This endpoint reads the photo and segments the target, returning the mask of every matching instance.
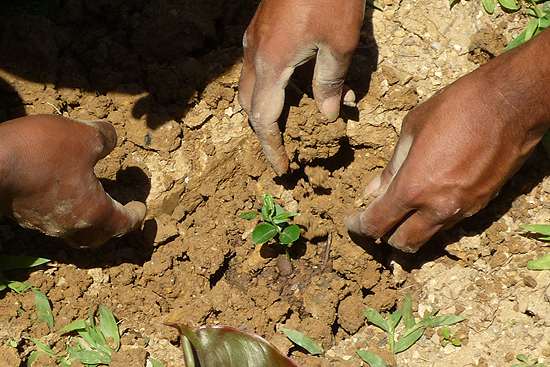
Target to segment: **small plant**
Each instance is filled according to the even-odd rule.
[[[523,363],[516,364],[511,367],[515,367],[532,366],[539,367],[546,367],[546,365],[538,363],[538,359],[536,358],[531,359],[527,358],[527,356],[523,354],[520,354],[516,356],[517,359]]]
[[[26,256],[8,255],[0,255],[0,292],[7,288],[11,289],[20,294],[26,290],[30,289],[31,285],[26,284],[22,282],[9,280],[3,273],[4,270],[20,269],[29,268],[41,265],[50,261],[49,259],[45,259],[43,258]]]
[[[412,301],[409,293],[406,297],[401,310],[399,310],[385,318],[372,308],[365,310],[364,314],[368,321],[386,332],[388,336],[388,342],[391,352],[395,355],[404,351],[411,347],[423,334],[428,327],[433,328],[440,326],[451,325],[462,321],[465,319],[457,315],[441,316],[436,316],[438,310],[433,311],[417,322],[415,320],[412,311]],[[381,358],[372,352],[361,350],[356,351],[359,356],[373,367],[385,367],[386,365]],[[405,327],[401,332],[396,341],[396,330],[402,319]]]
[[[255,211],[251,211],[237,214],[240,218],[248,220],[254,219],[257,215],[261,215],[263,222],[255,227],[252,233],[252,240],[255,245],[262,244],[276,237],[279,243],[283,245],[288,261],[290,257],[288,250],[288,246],[297,240],[300,236],[300,228],[295,224],[289,225],[286,219],[301,215],[298,213],[285,212],[279,204],[275,204],[272,196],[268,193],[262,194],[263,205],[261,212]]]
[[[520,226],[520,227],[529,231],[536,234],[537,239],[543,241],[550,241],[550,225],[538,224],[534,225],[524,225]],[[527,262],[527,268],[530,270],[550,270],[550,254],[547,254],[537,259],[532,261]]]
[[[306,335],[298,331],[281,327],[281,331],[294,343],[299,346],[303,348],[311,354],[314,355],[322,355],[324,352],[323,348],[319,345],[312,339]]]
[[[450,343],[454,346],[458,347],[462,346],[462,341],[458,338],[454,337],[454,335],[458,332],[458,328],[454,328],[451,332],[447,327],[443,326],[441,329],[443,339],[441,342],[442,347],[444,347]]]

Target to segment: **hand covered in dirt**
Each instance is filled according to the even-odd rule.
[[[39,115],[23,117],[0,124],[0,213],[13,218],[23,227],[40,230],[48,235],[63,238],[74,247],[91,247],[101,245],[113,237],[121,236],[139,226],[146,214],[145,204],[138,202],[131,202],[123,206],[108,195],[95,175],[93,169],[98,160],[108,155],[115,146],[117,138],[114,127],[105,121],[89,122],[80,122],[59,116]]]
[[[381,174],[368,184],[366,191],[377,196],[364,212],[347,217],[344,221],[351,232],[375,238],[384,238],[392,246],[407,252],[415,252],[439,230],[447,228],[464,218],[475,214],[497,195],[501,187],[523,164],[550,126],[550,57],[550,28],[524,45],[506,52],[470,74],[459,79],[410,112],[404,119],[400,137],[391,160]]]
[[[285,89],[295,68],[316,56],[316,64],[313,79],[313,87],[314,97],[318,107],[331,122],[339,116],[340,103],[354,104],[355,98],[353,91],[347,89],[343,97],[344,81],[354,50],[357,46],[363,21],[365,5],[365,0],[262,0],[244,36],[244,63],[239,85],[239,102],[249,115],[249,120],[257,135],[266,156],[278,175],[286,173],[289,167],[289,160],[284,148],[277,121],[283,109]]]

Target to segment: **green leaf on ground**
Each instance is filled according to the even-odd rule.
[[[237,216],[242,219],[250,220],[254,219],[257,215],[261,215],[261,213],[256,211],[248,211],[250,212],[238,213]]]
[[[279,239],[281,243],[286,244],[290,244],[296,241],[300,236],[300,231],[299,227],[295,224],[294,224],[284,228],[282,232],[279,236]]]
[[[298,331],[281,327],[281,329],[290,340],[299,346],[305,349],[311,354],[315,355],[319,355],[324,352],[323,348],[319,345],[312,339],[306,335]]]
[[[549,270],[550,268],[550,254],[547,254],[535,260],[527,262],[527,268],[530,270]]]
[[[46,323],[51,331],[54,326],[54,320],[51,308],[50,303],[46,295],[37,288],[32,288],[35,296],[35,300],[37,312],[39,316],[40,321]]]
[[[494,14],[493,13],[495,9],[495,4],[494,0],[482,0],[482,3],[484,8],[487,13],[492,14]]]
[[[396,354],[402,352],[406,350],[414,344],[423,334],[425,330],[425,328],[420,328],[415,330],[409,334],[398,339],[397,343],[395,344],[394,353]]]
[[[99,309],[101,330],[103,334],[106,338],[112,338],[116,346],[115,350],[118,350],[120,347],[120,338],[118,326],[115,318],[112,312],[104,305],[100,303]]]
[[[256,226],[252,233],[252,240],[254,244],[261,244],[266,242],[273,238],[278,232],[276,228],[272,224],[268,223],[263,223]]]
[[[0,255],[0,270],[20,269],[34,267],[48,262],[51,260],[47,259],[38,257],[27,256],[11,255]]]
[[[377,326],[383,330],[387,332],[389,331],[388,323],[387,322],[375,309],[371,308],[368,309],[364,311],[363,312],[364,316],[366,317],[368,321]]]
[[[372,367],[387,367],[387,366],[379,356],[369,351],[363,350],[356,350],[357,354],[367,363]]]

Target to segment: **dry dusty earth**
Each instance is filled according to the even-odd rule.
[[[242,55],[240,40],[257,4],[247,0],[133,0],[62,0],[60,9],[42,6],[48,1],[25,1],[0,5],[0,120],[47,112],[83,119],[108,119],[115,125],[120,139],[114,152],[96,167],[106,189],[119,201],[146,200],[150,213],[143,229],[96,249],[75,250],[58,241],[21,228],[6,219],[0,221],[0,252],[47,257],[52,262],[33,270],[5,272],[12,279],[31,283],[46,293],[52,305],[57,330],[82,317],[102,303],[113,310],[123,333],[121,349],[110,366],[145,367],[148,354],[168,366],[183,366],[177,333],[164,323],[232,325],[265,336],[302,366],[361,366],[359,359],[350,359],[357,347],[379,353],[390,366],[510,366],[520,352],[550,363],[550,272],[527,271],[526,262],[549,252],[545,244],[525,235],[518,225],[550,221],[550,164],[540,149],[502,191],[500,196],[478,215],[437,236],[416,255],[404,255],[372,240],[350,238],[341,220],[344,214],[364,206],[368,199],[361,196],[363,186],[389,161],[404,114],[439,89],[497,54],[527,23],[522,16],[501,13],[488,17],[477,1],[464,1],[450,11],[447,0],[385,0],[383,12],[368,12],[360,44],[347,79],[361,98],[357,109],[345,108],[339,120],[327,125],[308,96],[308,77],[296,78],[284,115],[285,139],[295,170],[289,177],[277,178],[266,162],[236,97]],[[385,312],[398,308],[409,291],[418,317],[434,309],[466,317],[457,334],[463,347],[441,346],[441,331],[428,331],[416,345],[392,359],[384,336],[376,327],[366,324],[362,312],[367,306]],[[62,354],[70,336],[53,332],[37,320],[33,293],[4,292],[0,294],[0,366],[24,366],[35,345],[26,338],[35,337]],[[293,272],[277,257],[282,250],[271,244],[254,247],[249,236],[255,224],[235,217],[238,212],[260,208],[263,192],[270,192],[285,209],[303,213],[295,220],[303,229],[303,239],[291,246]],[[292,345],[279,330],[280,326],[301,330],[327,349],[325,357],[310,356]],[[43,354],[33,365],[50,367],[55,362]]]

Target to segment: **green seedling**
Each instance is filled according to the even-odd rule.
[[[3,270],[21,269],[34,267],[49,262],[49,259],[27,256],[5,255],[0,255],[0,292],[7,288],[11,289],[20,294],[26,290],[30,289],[31,285],[22,282],[10,280],[3,274]]]
[[[364,311],[364,315],[370,323],[380,328],[386,332],[388,336],[388,342],[391,352],[395,355],[408,349],[417,341],[421,338],[427,328],[450,325],[463,321],[465,319],[457,315],[441,316],[436,316],[438,310],[433,311],[418,321],[415,321],[412,310],[412,301],[409,293],[406,297],[401,310],[399,310],[385,318],[372,307]],[[360,357],[373,367],[381,367],[386,366],[380,358],[375,358],[371,352],[365,351],[357,351]],[[397,338],[397,328],[402,319],[404,323],[404,328],[399,334]]]
[[[543,241],[550,241],[550,225],[540,224],[534,225],[525,225],[519,226],[535,234],[537,239]],[[550,254],[547,254],[537,259],[532,261],[527,262],[527,268],[530,270],[550,270]]]
[[[444,339],[441,342],[442,347],[444,347],[450,343],[456,347],[458,347],[462,346],[462,341],[454,336],[457,332],[458,332],[459,328],[454,328],[451,332],[447,327],[443,326],[441,329],[442,335]]]
[[[35,297],[36,310],[39,316],[39,320],[42,322],[46,322],[50,330],[54,328],[54,320],[50,303],[45,294],[38,289],[34,287],[32,289],[34,293]]]
[[[521,363],[513,365],[512,367],[535,366],[533,367],[545,367],[547,366],[543,364],[539,364],[537,358],[529,359],[526,355],[522,354],[520,354],[515,357],[522,363]]]
[[[272,196],[268,193],[262,195],[263,205],[261,212],[255,211],[251,211],[237,214],[237,216],[243,219],[250,220],[254,219],[256,216],[261,215],[263,222],[255,227],[252,233],[252,240],[255,245],[262,244],[276,237],[279,243],[283,245],[288,261],[290,257],[288,250],[288,246],[297,240],[300,236],[300,228],[295,224],[289,225],[286,219],[301,215],[298,213],[285,212],[279,204],[275,204]]]
[[[301,347],[313,355],[322,355],[324,352],[323,348],[319,345],[312,339],[306,335],[298,331],[281,327],[281,330],[292,342]]]

